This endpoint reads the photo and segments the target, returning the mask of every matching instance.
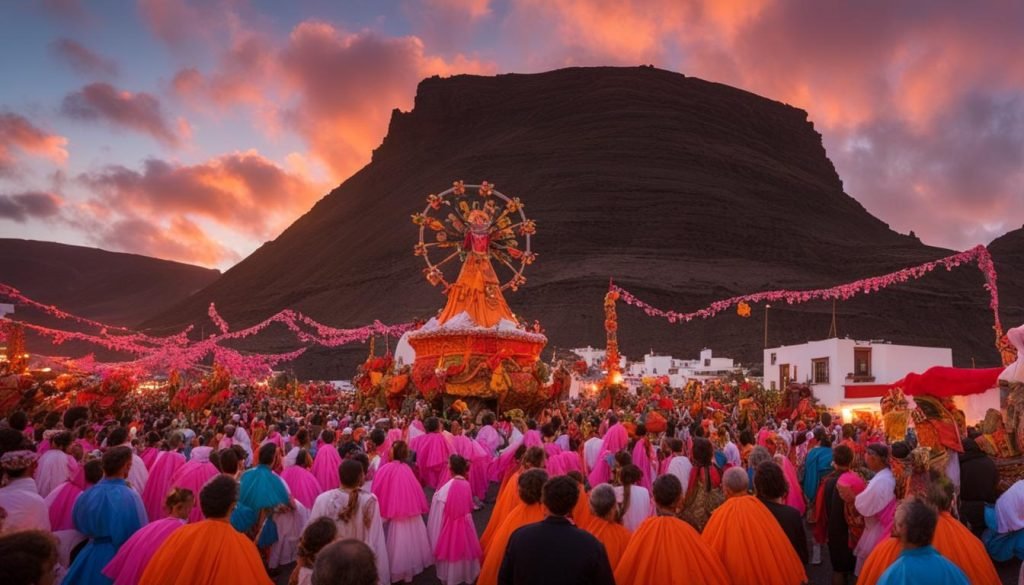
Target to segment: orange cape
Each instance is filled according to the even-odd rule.
[[[579,491],[579,498],[576,505],[570,514],[573,521],[576,526],[585,530],[593,517],[590,511],[589,502],[589,496],[581,484]]]
[[[719,555],[732,583],[736,585],[757,584],[797,585],[807,580],[804,568],[795,550],[789,544],[789,539],[771,512],[755,496],[739,496],[729,498],[713,513],[700,538]]]
[[[943,556],[959,567],[966,575],[970,583],[981,585],[997,585],[1001,582],[993,563],[980,539],[947,512],[941,512],[933,540],[933,547]],[[898,557],[902,549],[898,538],[891,537],[879,544],[867,559],[858,578],[858,584],[874,585],[885,571]]]
[[[518,481],[521,471],[517,469],[502,486],[498,493],[496,501],[487,525],[480,539],[481,549],[485,556],[493,539],[495,533],[503,521],[514,508],[521,503],[518,493]]]
[[[476,585],[497,585],[498,575],[508,542],[513,532],[523,526],[542,521],[545,514],[544,505],[540,503],[529,505],[519,503],[504,520],[496,531],[491,544],[491,548],[485,555],[484,560],[478,580]]]
[[[598,517],[592,517],[584,528],[599,540],[605,548],[611,568],[615,570],[627,547],[630,540],[630,531],[620,524],[613,523]]]
[[[658,516],[646,519],[631,536],[624,552],[615,569],[615,580],[617,585],[729,585],[729,579],[720,559],[702,540],[694,528],[678,518],[667,516]]]
[[[140,585],[222,585],[228,583],[246,583],[272,585],[254,543],[236,530],[227,522],[216,520],[204,520],[178,529],[161,545],[147,565],[139,581]]]

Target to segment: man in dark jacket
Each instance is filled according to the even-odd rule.
[[[962,443],[964,450],[959,456],[961,485],[960,498],[960,518],[965,522],[975,535],[980,537],[985,528],[984,515],[985,503],[994,504],[996,500],[996,490],[999,479],[999,475],[995,462],[984,452],[980,448],[974,438],[965,438]]]
[[[604,546],[592,535],[576,527],[566,517],[573,509],[579,497],[579,487],[575,481],[567,476],[559,476],[546,481],[543,490],[543,499],[548,515],[543,521],[521,527],[513,533],[508,543],[498,576],[498,585],[570,585],[575,584],[614,585],[615,581]]]
[[[782,468],[772,460],[760,464],[755,471],[754,480],[755,493],[758,498],[769,510],[785,532],[802,563],[806,565],[808,561],[807,539],[802,518],[798,510],[783,503],[788,491],[788,485]]]

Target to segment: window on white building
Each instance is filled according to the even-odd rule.
[[[711,361],[710,358],[708,358],[704,360],[704,365],[705,367],[709,367],[711,365]]]
[[[770,357],[771,365],[776,365],[777,360],[777,356],[774,352],[770,354]]]
[[[871,377],[871,348],[854,348],[854,370],[853,374],[855,378],[867,378]]]
[[[813,383],[818,384],[829,384],[829,358],[818,358],[812,360],[813,379]]]

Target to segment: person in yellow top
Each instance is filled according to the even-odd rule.
[[[200,491],[200,505],[206,520],[179,528],[160,547],[146,567],[140,580],[140,585],[223,585],[227,583],[241,583],[261,585],[272,585],[254,542],[233,528],[229,520],[238,498],[239,489],[237,481],[228,476],[219,475],[208,482]]]

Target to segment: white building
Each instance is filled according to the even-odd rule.
[[[786,389],[790,382],[805,383],[810,385],[815,396],[829,409],[841,411],[846,421],[852,409],[879,411],[879,398],[888,391],[888,385],[900,380],[911,372],[923,372],[932,366],[952,366],[952,350],[948,348],[897,345],[886,342],[831,338],[798,345],[769,348],[764,350],[764,384],[770,388]]]
[[[586,363],[588,367],[593,367],[603,371],[606,357],[606,349],[599,349],[588,346],[589,347],[572,349],[572,353],[576,354],[580,359]],[[625,356],[620,354],[620,368],[626,368],[627,360]]]
[[[733,374],[741,374],[743,369],[730,358],[715,357],[711,349],[703,349],[699,359],[678,359],[664,355],[657,355],[652,352],[644,356],[644,361],[631,363],[627,369],[627,380],[632,379],[637,381],[644,377],[653,377],[668,376],[670,387],[684,387],[688,381],[692,379],[703,381],[719,378]]]

